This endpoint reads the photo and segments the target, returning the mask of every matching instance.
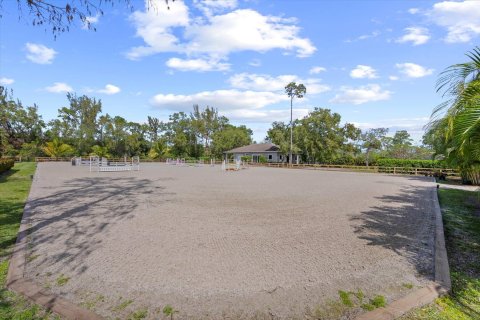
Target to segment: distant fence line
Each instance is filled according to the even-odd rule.
[[[429,168],[407,167],[397,167],[363,166],[341,165],[317,164],[299,164],[277,163],[258,163],[248,162],[247,166],[258,167],[287,168],[292,169],[308,169],[315,170],[348,171],[378,173],[393,174],[416,175],[425,175],[432,176],[436,174],[443,174],[447,176],[460,176],[460,172],[458,170],[446,168]],[[66,157],[59,157],[55,158],[47,157],[36,157],[35,162],[70,162],[72,158]],[[165,160],[155,159],[141,159],[140,162],[165,162]],[[124,161],[124,158],[113,158],[107,160],[116,162]],[[214,164],[221,164],[222,160],[216,160]]]
[[[447,176],[460,176],[460,172],[458,170],[446,168],[429,168],[407,167],[391,167],[369,166],[336,165],[320,164],[298,164],[278,163],[249,163],[250,166],[256,166],[280,168],[301,169],[321,170],[342,171],[370,172],[373,173],[399,174],[414,175],[426,175],[431,176],[435,174],[443,174]]]

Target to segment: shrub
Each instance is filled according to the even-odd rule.
[[[387,167],[406,167],[427,168],[445,168],[445,164],[443,161],[435,160],[426,160],[404,159],[391,159],[386,158],[382,159],[378,159],[376,162],[376,166]]]
[[[266,157],[262,155],[261,154],[258,158],[258,162],[261,163],[266,163],[267,161]]]
[[[252,161],[252,157],[250,156],[241,156],[241,160],[244,162],[250,162]]]
[[[14,160],[12,159],[0,159],[0,173],[6,172],[14,166]]]

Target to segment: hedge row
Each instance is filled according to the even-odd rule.
[[[425,168],[445,168],[445,164],[443,161],[435,160],[424,160],[404,159],[377,159],[375,166],[386,167],[402,167]]]
[[[14,166],[14,160],[12,159],[0,159],[0,173],[6,172]]]

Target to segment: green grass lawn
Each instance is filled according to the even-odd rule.
[[[438,299],[432,304],[415,310],[400,319],[405,320],[419,319],[424,320],[469,320],[480,319],[480,193],[460,190],[446,189],[439,189],[439,198],[443,216],[447,250],[450,267],[452,283],[452,291],[450,295]]]
[[[55,319],[52,315],[41,308],[30,303],[22,297],[9,291],[5,288],[5,284],[8,267],[8,260],[13,248],[23,212],[23,208],[29,192],[32,180],[31,177],[35,171],[35,163],[18,163],[10,170],[0,175],[0,319],[18,320]]]

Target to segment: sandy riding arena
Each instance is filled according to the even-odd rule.
[[[159,164],[141,164],[140,171],[116,172],[89,172],[88,167],[74,167],[65,163],[43,163],[38,165],[27,207],[30,240],[26,272],[29,278],[70,300],[108,318],[125,318],[135,313],[150,319],[163,319],[162,308],[168,304],[177,310],[174,319],[197,319],[303,318],[332,300],[338,300],[338,290],[353,291],[362,290],[368,298],[379,293],[391,301],[431,281],[433,277],[434,213],[432,208],[434,184],[427,178],[391,176],[376,174],[264,168],[252,168],[231,172],[222,172],[219,166],[188,167]]]

